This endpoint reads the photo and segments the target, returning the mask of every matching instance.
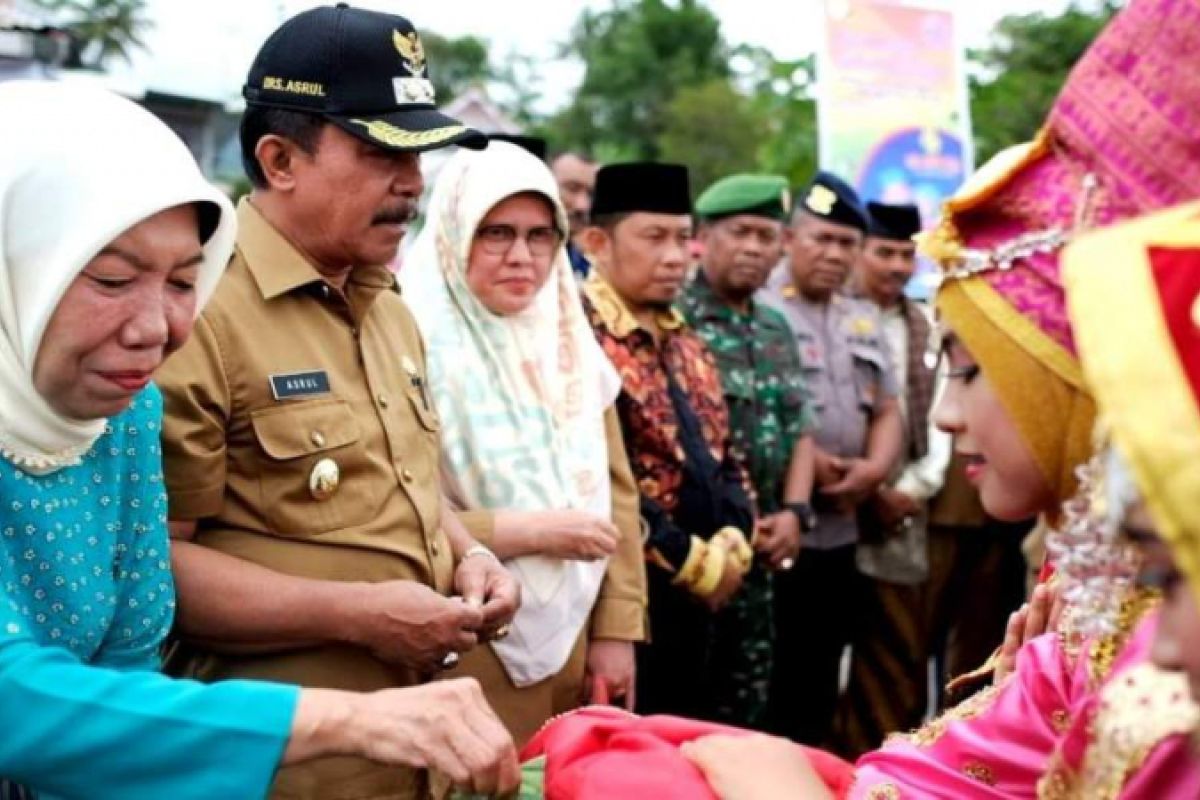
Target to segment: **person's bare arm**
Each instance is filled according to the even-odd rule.
[[[903,422],[898,400],[894,397],[889,397],[880,404],[880,408],[871,421],[868,433],[865,460],[871,465],[872,473],[879,476],[878,481],[884,480],[900,458],[903,441]]]

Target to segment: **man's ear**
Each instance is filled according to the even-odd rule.
[[[580,244],[585,254],[591,261],[602,264],[607,264],[611,259],[611,250],[612,240],[610,234],[603,228],[593,225],[586,228],[582,231],[579,237]]]
[[[269,134],[260,138],[255,148],[255,156],[270,188],[279,191],[291,191],[296,185],[295,168],[298,158],[306,154],[291,140],[275,134]]]

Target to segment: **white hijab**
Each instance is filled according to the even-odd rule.
[[[493,141],[485,151],[459,151],[444,166],[433,190],[426,222],[400,272],[401,284],[426,341],[431,389],[441,418],[444,478],[448,494],[459,505],[471,508],[542,510],[581,509],[611,519],[611,487],[603,416],[620,391],[620,379],[597,343],[584,314],[564,246],[558,249],[548,280],[526,311],[501,317],[487,310],[465,283],[469,254],[478,224],[497,203],[513,195],[530,192],[542,195],[553,205],[556,224],[565,233],[568,222],[551,173],[542,162],[513,144]],[[523,585],[523,602],[507,638],[492,645],[516,686],[527,686],[561,671],[592,610],[606,569],[606,562],[566,561],[539,555],[509,560],[508,567]]]
[[[68,286],[99,251],[132,226],[161,211],[189,202],[210,202],[219,212],[219,223],[205,243],[197,287],[197,314],[212,292],[232,252],[236,224],[230,202],[205,180],[186,146],[163,122],[132,102],[101,89],[50,82],[13,81],[0,86],[0,455],[27,471],[42,475],[79,462],[105,428],[106,419],[78,420],[62,416],[33,388],[33,367],[47,325]]]

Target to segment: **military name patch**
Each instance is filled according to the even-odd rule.
[[[323,84],[315,82],[288,80],[279,77],[267,76],[263,78],[263,88],[265,89],[309,96],[325,97],[325,90]]]
[[[329,375],[323,370],[308,371],[276,375],[271,375],[269,379],[274,399],[279,400],[330,393]]]

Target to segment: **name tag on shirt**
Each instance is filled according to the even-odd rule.
[[[280,400],[331,393],[328,375],[324,370],[309,371],[275,375],[269,377],[272,392],[275,399]]]

